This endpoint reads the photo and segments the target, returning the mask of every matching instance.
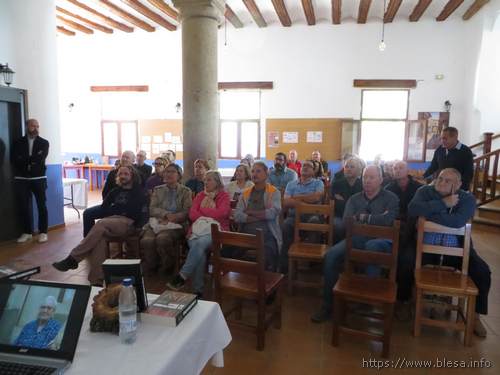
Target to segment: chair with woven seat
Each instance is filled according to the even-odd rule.
[[[332,345],[337,347],[340,333],[350,334],[361,338],[383,342],[382,356],[387,357],[389,353],[393,317],[397,291],[396,277],[399,240],[399,231],[400,223],[397,219],[392,226],[378,226],[354,223],[352,219],[348,219],[346,225],[346,248],[345,271],[340,275],[339,279],[333,289],[334,299],[334,310],[332,340]],[[381,308],[383,314],[372,314],[372,318],[383,321],[383,330],[382,334],[359,330],[345,325],[347,303],[359,303]],[[386,239],[392,241],[391,253],[386,253],[354,248],[352,240],[353,236],[363,236],[378,239]],[[371,266],[374,265],[380,266],[388,271],[381,274],[388,273],[388,277],[373,277],[358,273],[360,266]]]
[[[216,224],[212,225],[213,256],[212,260],[213,264],[214,290],[215,301],[222,305],[222,297],[232,296],[235,300],[234,306],[224,312],[226,318],[235,313],[235,320],[228,320],[228,323],[254,329],[257,336],[257,350],[263,350],[265,345],[265,332],[272,322],[277,329],[281,328],[281,313],[282,295],[281,291],[284,278],[283,274],[265,271],[265,260],[263,234],[259,229],[257,235],[220,231]],[[256,262],[221,257],[221,250],[223,246],[228,246],[256,250]],[[257,326],[247,324],[241,320],[243,300],[249,300],[257,303]],[[266,305],[273,297],[274,296],[273,304]]]
[[[416,305],[415,310],[414,335],[419,336],[421,332],[421,326],[426,325],[464,331],[464,345],[471,346],[475,315],[475,303],[478,290],[474,283],[467,274],[469,261],[469,254],[471,239],[471,224],[467,223],[464,227],[458,228],[447,227],[428,221],[421,216],[418,221],[418,229],[416,263],[415,270],[415,295]],[[435,295],[451,297],[451,303],[445,303],[444,308],[449,311],[456,311],[456,321],[432,319],[423,316],[423,310],[425,306],[432,306],[436,304],[432,299],[428,300],[424,299],[424,295]],[[424,244],[424,233],[437,233],[443,235],[447,235],[463,237],[463,247],[454,247]],[[444,256],[462,257],[461,270],[442,266]],[[440,255],[440,265],[430,267],[422,265],[423,253]],[[457,297],[457,303],[453,304],[453,297]]]
[[[317,262],[322,263],[325,254],[327,250],[333,244],[334,222],[334,202],[333,200],[328,204],[322,205],[302,203],[296,206],[294,234],[294,241],[288,251],[288,260],[289,264],[288,273],[288,290],[289,294],[293,294],[294,286],[321,288],[323,282],[316,282],[301,280],[298,279],[298,265],[299,261]],[[324,238],[326,243],[316,243],[304,242],[301,238],[301,231],[314,232],[319,232]],[[320,217],[321,223],[315,223],[303,221],[304,217],[309,217],[309,215],[316,215]]]

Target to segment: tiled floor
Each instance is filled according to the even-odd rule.
[[[335,348],[330,345],[331,335],[331,323],[317,325],[310,322],[309,317],[320,304],[319,293],[311,290],[299,290],[294,297],[285,296],[282,329],[278,330],[271,328],[266,336],[266,350],[258,353],[255,349],[255,335],[248,331],[232,329],[233,341],[224,352],[225,368],[206,367],[202,374],[288,374],[340,374],[345,373],[356,374],[376,371],[363,368],[363,360],[375,359],[380,360],[380,345],[341,336],[340,346]],[[475,226],[473,232],[475,246],[492,268],[492,286],[490,294],[489,313],[484,319],[489,336],[484,339],[475,338],[473,347],[464,348],[461,339],[461,335],[437,329],[424,328],[422,336],[415,339],[411,334],[411,322],[395,321],[392,342],[390,360],[399,361],[448,359],[468,361],[485,359],[493,364],[493,369],[441,369],[439,373],[466,374],[497,374],[500,363],[500,277],[496,271],[500,269],[500,231],[486,227]],[[78,269],[71,272],[61,273],[50,267],[53,261],[62,259],[81,238],[81,222],[75,218],[67,217],[67,227],[49,232],[49,242],[44,244],[32,243],[20,245],[9,243],[0,245],[0,264],[13,263],[26,266],[41,265],[42,271],[38,278],[45,280],[54,280],[81,283],[87,283],[87,266],[85,261],[81,263]],[[146,285],[149,292],[158,293],[164,289],[167,276],[146,278]],[[425,374],[436,370],[424,369],[384,369],[384,373],[402,374],[406,373]]]

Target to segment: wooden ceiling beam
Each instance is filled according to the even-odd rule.
[[[431,3],[433,1],[431,0],[419,0],[413,11],[409,17],[409,21],[412,22],[418,22],[420,18],[427,9]]]
[[[277,14],[282,25],[282,26],[286,27],[290,27],[292,23],[285,5],[283,0],[271,0],[274,8]]]
[[[229,22],[236,28],[241,28],[243,27],[243,23],[242,22],[228,4],[226,4],[225,7],[225,11],[224,15]]]
[[[56,10],[61,13],[74,18],[93,28],[103,32],[109,34],[113,33],[113,29],[104,26],[100,24],[94,22],[77,14],[70,12],[65,9],[58,6],[56,6]]]
[[[357,23],[360,24],[364,24],[366,23],[369,10],[372,0],[360,0]]]
[[[170,31],[176,31],[177,27],[158,14],[152,11],[137,0],[120,0],[144,16],[165,28]]]
[[[332,0],[332,23],[335,24],[340,24],[341,22],[341,14],[342,0]]]
[[[314,9],[312,2],[312,0],[301,0],[304,11],[308,25],[315,25],[316,21]]]
[[[65,0],[76,6],[101,19],[102,21],[108,25],[125,32],[130,33],[134,31],[132,27],[117,21],[107,16],[80,2],[76,0]]]
[[[90,86],[90,91],[93,92],[148,92],[149,90],[149,86],[147,85],[125,85],[121,86]]]
[[[265,27],[268,25],[267,24],[261,13],[254,0],[242,0],[256,24],[260,27]]]
[[[111,12],[120,17],[124,20],[148,32],[154,32],[155,28],[149,24],[136,17],[114,4],[107,0],[99,0],[99,4],[106,8]]]
[[[162,0],[148,0],[149,3],[173,19],[177,21],[178,21],[179,15],[177,11]]]
[[[394,18],[398,11],[402,2],[402,0],[390,0],[388,7],[384,16],[384,23],[389,23],[393,22]]]
[[[436,20],[440,22],[445,20],[462,4],[464,0],[449,0],[448,2],[443,9],[436,19]]]
[[[475,0],[475,1],[464,14],[462,18],[464,19],[462,20],[468,20],[474,16],[485,4],[489,3],[490,0]]]
[[[62,26],[56,26],[57,31],[61,33],[69,36],[73,36],[77,34],[73,31],[67,29]]]
[[[82,25],[78,23],[67,19],[59,15],[56,15],[56,18],[65,25],[82,32],[88,34],[93,34],[94,32],[93,30]]]

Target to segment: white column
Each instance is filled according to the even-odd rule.
[[[208,159],[212,167],[216,167],[216,162],[218,142],[218,125],[219,119],[218,96],[217,59],[217,46],[218,28],[224,14],[225,4],[223,0],[173,0],[175,7],[180,10],[180,16],[182,32],[183,94],[183,122],[184,166],[186,177],[193,176],[193,161],[199,158]]]

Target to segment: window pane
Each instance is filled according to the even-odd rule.
[[[129,150],[135,153],[137,150],[137,127],[135,122],[122,122],[121,125],[121,142],[122,152],[128,150]]]
[[[103,132],[103,145],[104,155],[111,156],[118,156],[119,151],[118,150],[118,124],[114,122],[102,122]]]
[[[389,122],[377,121],[362,121],[361,136],[360,157],[365,160],[372,162],[377,154],[381,154],[383,160],[402,160],[403,156],[404,147],[405,125],[405,121],[393,121]]]
[[[220,93],[220,118],[224,120],[251,119],[260,119],[260,91],[238,91],[230,90],[228,91],[224,91]]]
[[[235,158],[238,157],[237,146],[238,137],[237,126],[237,122],[221,122],[221,137],[220,141],[221,151],[221,157]]]
[[[243,122],[241,125],[241,156],[243,157],[248,154],[250,154],[255,157],[259,157],[258,152],[259,137],[258,126],[258,122]]]
[[[408,96],[409,92],[400,90],[363,90],[362,107],[362,119],[406,119],[407,117]]]

